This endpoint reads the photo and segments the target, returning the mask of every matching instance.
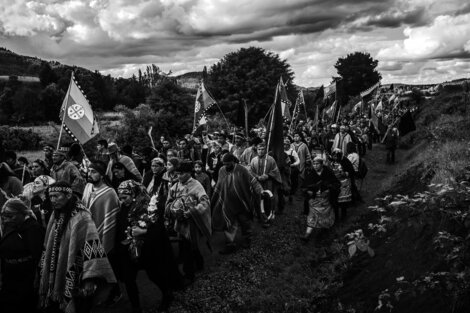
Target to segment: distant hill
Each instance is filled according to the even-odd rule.
[[[39,77],[39,72],[43,64],[48,63],[52,69],[61,68],[72,69],[91,72],[90,70],[80,67],[65,65],[59,62],[55,61],[48,61],[40,59],[35,57],[20,55],[5,48],[0,47],[0,76],[4,76],[33,77]],[[21,81],[29,82],[27,81],[37,81],[30,78],[26,78]]]
[[[200,81],[201,81],[202,77],[202,72],[190,72],[175,76],[178,85],[185,88],[192,89],[197,89]]]

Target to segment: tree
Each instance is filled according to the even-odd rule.
[[[172,136],[185,134],[190,132],[192,128],[195,97],[188,89],[178,86],[174,80],[170,79],[163,79],[156,87],[152,88],[150,96],[147,98],[146,102],[152,110],[154,110],[162,121],[158,123],[158,129],[161,131],[167,130],[167,133],[163,134]]]
[[[279,55],[269,52],[257,47],[249,47],[227,54],[217,63],[212,66],[208,74],[208,78],[206,86],[220,106],[225,115],[239,126],[243,125],[243,116],[244,100],[246,100],[249,112],[249,123],[253,124],[257,122],[265,116],[274,100],[275,88],[281,76],[286,84],[289,98],[294,103],[296,96],[296,91],[292,82],[294,75],[289,65],[285,60],[281,60]]]
[[[336,63],[335,67],[339,76],[332,78],[335,80],[339,78],[343,80],[344,91],[346,99],[357,95],[379,81],[382,77],[380,73],[376,69],[378,61],[373,59],[368,52],[356,52],[347,55],[345,58],[339,58]]]
[[[52,83],[56,83],[58,79],[55,73],[52,69],[48,62],[43,62],[41,65],[39,73],[39,77],[41,84],[43,87],[47,86]]]

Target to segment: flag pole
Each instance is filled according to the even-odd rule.
[[[275,108],[277,100],[279,88],[280,88],[279,83],[278,84],[276,88],[275,100],[272,106],[271,123],[269,128],[269,132],[268,139],[266,147],[266,157],[268,154],[269,150],[269,146],[271,139],[271,134],[273,126],[274,120]],[[266,172],[267,166],[267,156],[264,165],[263,174],[267,173]]]
[[[64,108],[63,109],[64,112],[62,117],[61,124],[58,141],[57,144],[57,151],[59,148],[64,126],[65,117],[67,110],[67,99],[63,99],[65,100],[65,106],[63,105]],[[71,75],[71,79],[67,92],[65,96],[67,98],[70,92],[72,82],[74,75],[72,70]]]
[[[249,135],[248,116],[248,109],[246,101],[246,99],[243,99],[244,103],[245,117],[245,133],[247,139]]]

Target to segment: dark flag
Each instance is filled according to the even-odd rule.
[[[283,160],[282,156],[284,152],[283,141],[283,121],[281,91],[280,84],[278,84],[278,88],[276,90],[275,101],[272,106],[269,119],[267,131],[267,151],[273,154],[271,154],[278,164]]]
[[[197,92],[195,103],[194,116],[194,121],[193,132],[195,132],[199,126],[207,123],[206,112],[212,105],[216,103],[216,102],[210,95],[206,89],[202,81]]]
[[[416,130],[416,126],[410,110],[409,109],[406,113],[401,116],[399,123],[398,128],[400,135],[400,136],[404,136],[410,132]]]

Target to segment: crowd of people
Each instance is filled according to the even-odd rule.
[[[365,177],[361,170],[361,158],[378,138],[366,117],[320,127],[311,122],[301,122],[291,133],[285,126],[283,139],[284,153],[282,161],[269,154],[265,129],[255,129],[247,136],[238,131],[229,134],[222,131],[185,136],[174,140],[162,136],[155,147],[148,147],[136,155],[130,145],[120,147],[115,143],[100,139],[94,156],[85,157],[80,144],[56,147],[44,144],[44,158],[31,161],[17,156],[14,151],[6,151],[0,167],[0,200],[2,228],[0,246],[1,276],[0,307],[2,312],[89,312],[94,305],[110,306],[121,300],[124,285],[134,312],[141,312],[141,307],[136,279],[138,270],[143,270],[163,294],[158,310],[165,311],[171,306],[174,291],[183,289],[195,280],[196,273],[205,267],[200,245],[205,244],[211,249],[211,237],[215,231],[223,232],[226,239],[225,248],[218,252],[225,255],[250,248],[255,220],[265,227],[275,227],[276,216],[292,212],[284,212],[287,201],[303,200],[303,211],[307,217],[305,234],[299,234],[299,241],[306,242],[344,220],[349,208],[362,200],[357,182]],[[97,304],[98,295],[106,292],[106,296]],[[175,250],[172,241],[179,245]],[[238,227],[242,236],[237,237]]]

